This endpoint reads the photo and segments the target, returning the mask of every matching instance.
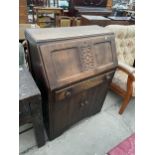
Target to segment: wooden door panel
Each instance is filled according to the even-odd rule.
[[[56,103],[55,103],[53,111],[54,111],[54,135],[58,135],[60,134],[72,124],[78,120],[79,120],[80,112],[80,108],[81,96],[82,95],[78,94],[74,96],[73,96],[70,98],[62,100]]]
[[[66,129],[76,122],[88,116],[90,116],[100,111],[102,107],[106,94],[109,83],[113,77],[114,71],[110,72],[105,74],[109,76],[109,79],[104,78],[107,76],[102,76],[102,83],[101,83],[98,85],[93,85],[95,86],[88,88],[90,89],[81,89],[81,91],[74,93],[71,94],[70,97],[62,98],[55,103],[54,104],[53,108],[54,114],[54,135],[58,135],[60,134]],[[66,89],[62,89],[62,92],[64,91]],[[57,91],[60,92],[61,92],[61,91]]]
[[[89,77],[95,74],[98,74],[111,68],[115,67],[114,57],[113,52],[114,49],[111,48],[111,37],[113,36],[97,36],[99,37],[94,36],[89,38],[76,39],[72,41],[69,40],[61,42],[45,44],[40,46],[41,51],[43,59],[46,63],[44,64],[51,87],[53,90],[54,84],[56,88],[61,87],[68,84],[74,82],[79,80],[77,79],[83,79],[87,77]]]

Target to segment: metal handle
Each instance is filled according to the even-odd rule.
[[[87,100],[85,101],[80,103],[81,108],[82,107],[86,105],[88,105],[89,102]]]
[[[107,75],[105,76],[106,80],[110,80],[111,78],[111,76],[109,75]]]
[[[86,106],[87,105],[88,105],[89,102],[87,100],[84,102]]]
[[[82,107],[85,105],[84,102],[81,102],[80,105]]]
[[[66,91],[65,95],[66,97],[70,97],[71,96],[71,92],[70,91]]]

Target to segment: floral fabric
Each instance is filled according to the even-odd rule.
[[[129,66],[128,69],[130,71],[135,68],[131,67],[133,66],[135,58],[135,26],[133,25],[123,26],[125,25],[110,25],[105,27],[105,29],[109,31],[114,32],[115,36],[116,50],[118,61],[119,62],[121,62],[121,64],[124,64],[126,69],[128,68],[125,66]],[[122,71],[118,70],[115,73],[114,77],[112,81],[112,82],[121,88],[126,91],[127,89],[127,83],[128,75]],[[135,82],[133,82],[133,92],[132,96],[135,96]]]
[[[118,60],[119,61],[123,63],[127,64],[131,66],[133,66],[134,61],[135,57],[135,26],[133,25],[128,26],[118,25],[108,25],[110,26],[106,26],[105,29],[110,30],[112,32],[114,32],[115,36],[116,49]]]

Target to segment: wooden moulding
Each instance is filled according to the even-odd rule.
[[[76,27],[72,27],[37,29],[32,29],[26,30],[26,37],[28,42],[30,55],[31,59],[32,73],[41,91],[43,99],[43,107],[44,119],[49,139],[50,140],[54,139],[60,135],[73,124],[85,118],[93,115],[99,112],[101,109],[107,93],[111,81],[115,72],[115,70],[118,64],[117,61],[115,43],[114,38],[114,34],[110,32],[105,31],[105,29],[101,27],[97,26],[78,26]]]

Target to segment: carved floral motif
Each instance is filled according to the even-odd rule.
[[[83,70],[88,70],[94,68],[95,64],[95,63],[92,51],[90,46],[86,46],[88,47],[82,47],[80,51],[80,57],[82,64]]]

